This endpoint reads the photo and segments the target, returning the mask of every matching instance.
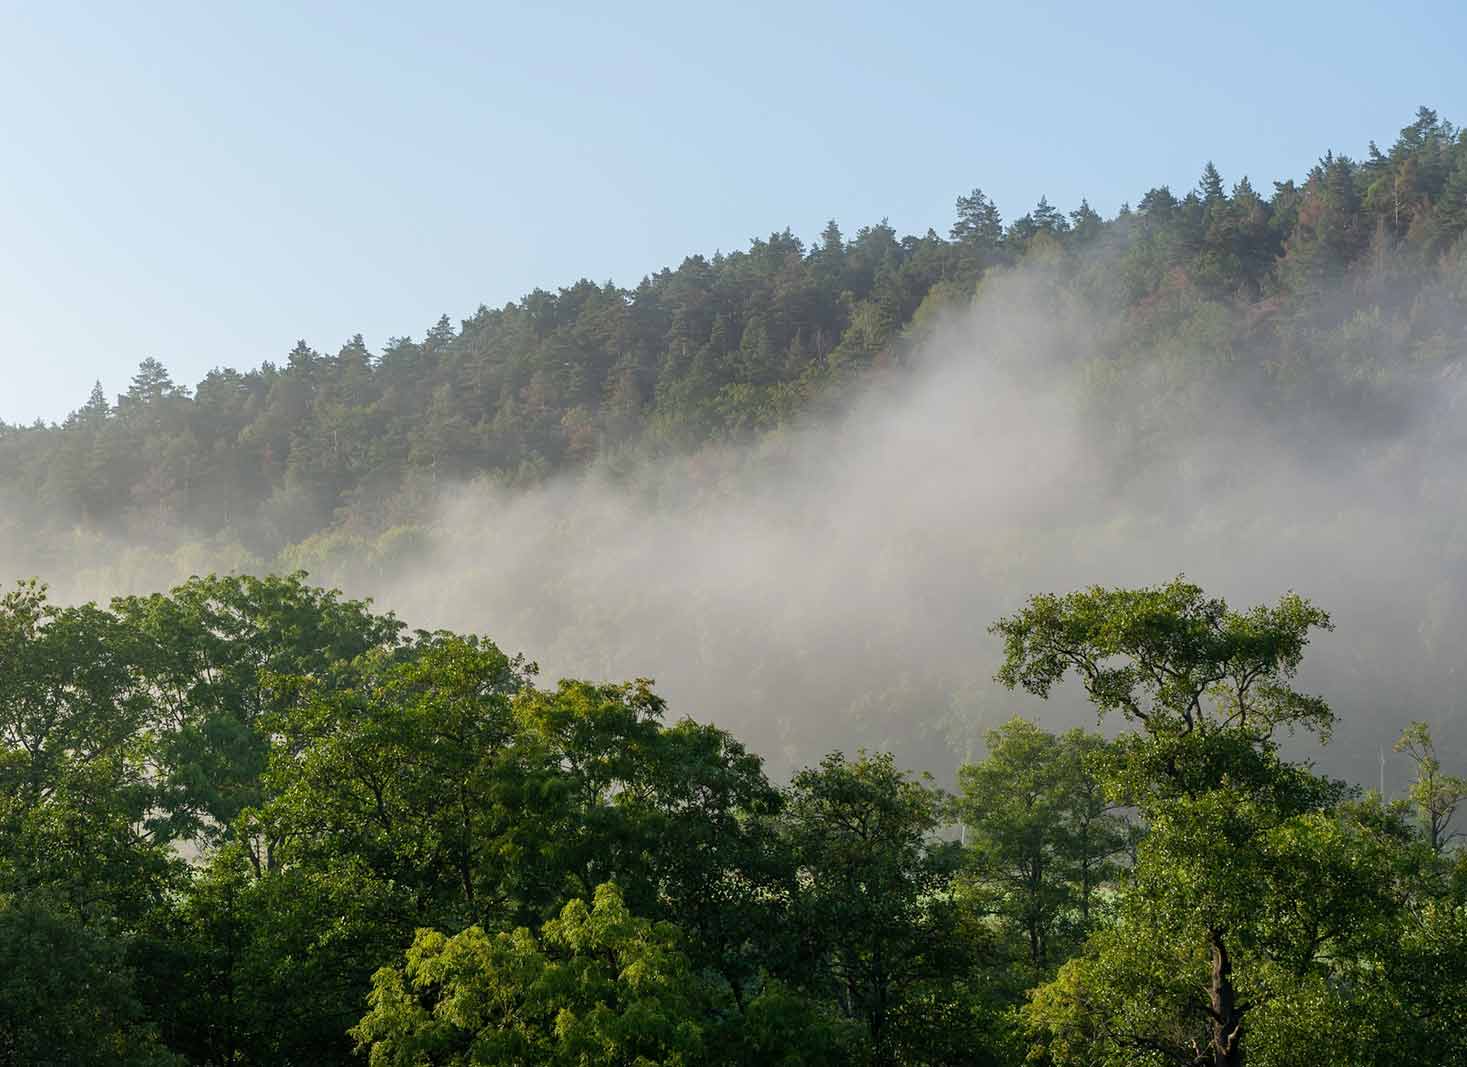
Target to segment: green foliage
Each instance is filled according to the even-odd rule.
[[[777,789],[756,756],[714,725],[673,721],[649,682],[536,684],[535,666],[476,636],[418,631],[293,577],[192,579],[166,594],[60,608],[33,582],[0,597],[0,1063],[266,1065],[395,1064],[892,1065],[1089,1064],[1458,1064],[1467,1054],[1467,855],[1455,847],[1451,819],[1465,791],[1419,722],[1399,742],[1419,771],[1407,800],[1384,804],[1282,757],[1282,730],[1329,731],[1331,709],[1292,686],[1309,638],[1329,617],[1297,594],[1241,612],[1186,582],[1038,597],[994,626],[1005,642],[1001,681],[1043,695],[1073,672],[1102,713],[1117,711],[1133,729],[1112,742],[1076,729],[1056,737],[1019,718],[988,734],[986,757],[961,769],[955,799],[881,754],[831,755]],[[139,406],[177,399],[154,377]]]
[[[184,1061],[168,1052],[159,1042],[133,986],[131,970],[126,966],[124,945],[104,928],[82,923],[72,914],[29,900],[0,896],[0,1066],[13,1067],[53,1064],[81,1067],[181,1067]]]
[[[1062,966],[1057,980],[1037,991],[1026,1013],[1031,1030],[1050,1062],[1081,1064],[1235,1062],[1223,1055],[1214,1060],[1215,1006],[1206,995],[1222,958],[1240,1008],[1238,1052],[1252,1064],[1453,1062],[1443,1050],[1429,1050],[1421,1041],[1426,1017],[1401,1004],[1400,938],[1419,921],[1407,906],[1409,879],[1421,861],[1419,845],[1349,817],[1319,813],[1283,820],[1230,852],[1223,885],[1214,869],[1205,888],[1192,852],[1200,838],[1177,827],[1178,817],[1155,829],[1141,847],[1136,880],[1127,887],[1117,924],[1095,935],[1082,953]],[[1217,946],[1226,939],[1227,955],[1219,957]]]
[[[613,884],[598,886],[593,905],[575,899],[544,927],[541,942],[523,928],[489,937],[476,925],[449,939],[434,931],[420,932],[408,954],[404,970],[380,970],[374,978],[370,1012],[353,1032],[374,1065],[415,1064],[615,1064],[680,1065],[702,1061],[705,1034],[698,1020],[707,1010],[699,1001],[700,988],[685,958],[677,951],[675,930],[632,917]]]
[[[635,917],[627,908],[615,883],[597,886],[592,904],[575,898],[535,936],[526,927],[491,935],[475,925],[452,937],[430,930],[419,931],[402,967],[383,968],[374,976],[369,1011],[352,1032],[373,1067],[400,1065],[525,1065],[685,1067],[701,1064],[819,1064],[836,1062],[838,1027],[781,987],[770,987],[750,1007],[746,1021],[737,1016],[718,988],[702,978],[680,947],[682,938],[676,927]]]
[[[1347,790],[1279,757],[1274,731],[1301,726],[1324,733],[1334,719],[1323,702],[1289,687],[1312,629],[1329,626],[1328,616],[1292,593],[1270,607],[1237,612],[1179,579],[1165,586],[1135,590],[1094,589],[1062,597],[1036,596],[1023,611],[995,624],[1007,648],[999,680],[1042,694],[1073,670],[1101,712],[1119,711],[1140,728],[1097,763],[1112,796],[1136,805],[1148,825],[1133,868],[1120,889],[1118,917],[1033,995],[1026,1018],[1040,1049],[1052,1062],[1084,1064],[1159,1063],[1299,1063],[1322,1055],[1327,1062],[1394,1063],[1417,1047],[1422,1019],[1392,1006],[1402,991],[1394,965],[1405,931],[1417,923],[1418,907],[1435,908],[1433,843],[1414,838],[1393,811],[1343,803]]]
[[[157,717],[140,667],[137,641],[114,617],[92,605],[66,609],[49,604],[44,587],[30,581],[0,598],[0,828],[6,847],[0,849],[0,893],[17,892],[60,898],[82,916],[140,915],[168,888],[179,866],[169,851],[170,822],[153,773]]]
[[[266,675],[283,708],[265,723],[276,740],[264,780],[272,799],[245,818],[256,863],[263,869],[331,866],[336,860],[368,866],[379,879],[412,898],[418,914],[486,922],[486,913],[506,907],[505,861],[525,850],[531,774],[512,749],[515,727],[510,699],[526,681],[525,666],[486,642],[431,633],[400,649],[375,649],[356,660],[353,680],[336,688],[315,677]]]
[[[1126,822],[1114,812],[1091,768],[1109,747],[1100,737],[1076,729],[1057,737],[1018,717],[986,735],[988,754],[981,762],[960,767],[958,813],[968,831],[973,858],[972,885],[976,900],[1002,918],[1012,934],[1022,941],[1029,964],[1040,972],[1089,930],[1099,890],[1114,878],[1116,857],[1131,841]]]
[[[661,725],[662,703],[646,683],[598,686],[569,680],[546,692],[530,685],[534,666],[506,656],[486,640],[424,632],[406,643],[373,647],[327,676],[260,673],[267,711],[259,721],[270,741],[269,765],[260,781],[264,802],[239,814],[228,845],[211,861],[211,884],[227,896],[232,920],[219,928],[186,903],[162,938],[189,946],[181,965],[215,977],[195,986],[210,993],[188,1012],[203,1015],[210,998],[251,1004],[235,1039],[265,1061],[310,1053],[318,1063],[341,1058],[340,1035],[373,970],[418,927],[502,929],[553,914],[613,876],[623,881],[641,913],[679,921],[694,935],[687,951],[699,970],[743,1011],[775,993],[770,973],[793,968],[780,946],[794,873],[771,823],[781,800],[764,778],[760,762],[720,730],[691,723]],[[329,995],[305,995],[329,974]],[[291,1022],[266,1026],[266,1008]]]
[[[786,831],[800,863],[798,908],[813,949],[816,979],[832,993],[846,1015],[863,1023],[876,1062],[922,1062],[923,1049],[915,1038],[926,1030],[926,1018],[945,1009],[944,999],[972,962],[972,947],[962,938],[952,885],[961,860],[956,843],[937,841],[933,835],[945,823],[947,803],[939,791],[897,769],[889,755],[864,755],[852,762],[837,754],[796,775],[791,785]]]
[[[261,722],[277,703],[265,680],[272,675],[310,676],[327,686],[346,684],[350,661],[370,649],[394,643],[402,625],[389,615],[374,616],[366,603],[342,599],[338,593],[307,586],[303,572],[284,577],[195,577],[167,593],[120,598],[112,604],[119,623],[136,636],[140,670],[146,674],[163,741],[160,754],[168,771],[164,788],[175,831],[199,838],[223,834],[243,810],[259,803],[268,741]]]
[[[1285,595],[1274,608],[1261,606],[1239,613],[1180,577],[1166,585],[1136,590],[1094,588],[1064,596],[1036,595],[1021,613],[999,620],[991,629],[1004,639],[1005,660],[997,676],[1000,682],[1044,697],[1067,672],[1074,671],[1101,713],[1118,711],[1158,738],[1234,731],[1262,742],[1280,727],[1303,727],[1326,735],[1334,719],[1322,700],[1298,693],[1288,686],[1301,660],[1311,630],[1331,627],[1328,615],[1294,593]]]
[[[1445,773],[1438,757],[1428,724],[1418,721],[1409,726],[1395,744],[1395,750],[1407,752],[1416,767],[1417,776],[1409,788],[1409,800],[1419,814],[1427,840],[1434,852],[1439,853],[1451,842],[1462,835],[1449,829],[1457,808],[1467,796],[1467,777]]]

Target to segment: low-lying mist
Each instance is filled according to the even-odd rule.
[[[386,566],[318,570],[315,578],[376,599],[415,626],[477,631],[540,662],[544,676],[654,677],[675,714],[717,722],[767,757],[776,775],[833,749],[886,748],[945,777],[965,753],[981,751],[981,731],[1019,713],[1054,727],[1095,721],[1073,690],[1045,704],[992,683],[999,648],[986,627],[1033,593],[1090,585],[1157,583],[1182,573],[1239,608],[1296,589],[1332,613],[1337,631],[1319,636],[1306,660],[1302,684],[1328,696],[1342,720],[1320,766],[1374,786],[1378,754],[1411,718],[1432,720],[1443,756],[1460,765],[1467,729],[1458,688],[1467,555],[1458,380],[1441,374],[1428,394],[1403,397],[1408,416],[1392,429],[1330,411],[1301,421],[1236,385],[1171,388],[1164,365],[1136,369],[1122,386],[1096,356],[1107,324],[1082,311],[1057,311],[1038,272],[990,278],[973,308],[928,325],[905,365],[875,375],[848,409],[750,444],[568,477],[528,492],[469,485],[444,491],[425,533]],[[62,596],[100,596],[177,577],[141,567],[119,580],[114,568],[47,576]],[[159,566],[185,571],[248,565],[200,550]],[[1388,763],[1386,788],[1402,786],[1405,764]]]
[[[1450,428],[1459,389],[1448,379],[1435,396],[1418,398],[1408,433],[1381,433],[1341,420],[1280,427],[1236,388],[1192,398],[1141,467],[1125,444],[1130,420],[1162,384],[1138,379],[1131,404],[1109,416],[1083,388],[1097,327],[1079,314],[1041,314],[1043,278],[1019,273],[993,281],[973,310],[935,325],[908,367],[875,380],[846,414],[737,450],[651,465],[626,476],[599,472],[522,494],[468,487],[446,497],[419,556],[368,591],[415,623],[488,632],[508,648],[528,650],[551,675],[654,676],[675,711],[731,728],[782,769],[838,748],[885,747],[939,771],[981,744],[981,731],[1018,712],[1056,725],[1094,721],[1074,692],[1045,705],[992,684],[998,649],[986,626],[1034,592],[1165,580],[1181,572],[1240,607],[1296,589],[1333,612],[1338,631],[1318,638],[1303,680],[1331,698],[1343,721],[1321,765],[1375,783],[1378,752],[1411,717],[1438,720],[1444,752],[1461,751],[1455,636],[1463,616],[1462,485]]]

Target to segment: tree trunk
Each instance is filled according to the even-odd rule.
[[[1214,1067],[1242,1067],[1244,1060],[1241,1041],[1243,1014],[1236,1001],[1236,993],[1231,976],[1231,961],[1220,930],[1209,929],[1208,934],[1211,953],[1211,973],[1209,986],[1210,1010],[1213,1025],[1212,1054]]]

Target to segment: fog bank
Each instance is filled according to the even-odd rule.
[[[886,748],[945,777],[962,754],[981,750],[981,731],[1018,712],[1056,727],[1095,720],[1072,690],[1045,704],[992,684],[998,649],[986,626],[1034,592],[1165,581],[1181,572],[1240,608],[1294,588],[1333,613],[1338,630],[1315,641],[1301,682],[1331,699],[1342,722],[1320,765],[1373,785],[1378,753],[1410,718],[1433,720],[1445,761],[1461,767],[1467,752],[1458,636],[1467,617],[1467,480],[1463,465],[1463,380],[1446,370],[1398,396],[1396,418],[1384,422],[1337,407],[1302,417],[1246,376],[1194,372],[1214,355],[1178,352],[1194,369],[1174,375],[1165,360],[1101,361],[1099,340],[1117,323],[1060,299],[1041,269],[990,276],[972,308],[921,323],[904,364],[873,375],[845,410],[741,447],[708,448],[694,456],[602,467],[525,492],[468,484],[445,490],[425,529],[373,552],[307,561],[316,579],[377,600],[415,626],[472,630],[539,661],[544,677],[655,678],[675,714],[718,722],[766,756],[777,775],[834,749]],[[190,573],[262,568],[235,547],[136,526],[41,546],[27,540],[26,502],[8,500],[0,514],[0,560],[12,574],[43,573],[63,600],[162,587]],[[1390,763],[1398,787],[1407,768]]]
[[[676,713],[714,721],[745,738],[781,771],[837,748],[885,747],[945,774],[957,756],[981,749],[981,731],[1018,712],[1056,726],[1094,721],[1074,691],[1045,704],[992,684],[998,649],[986,626],[1036,591],[1164,581],[1181,572],[1240,608],[1295,588],[1332,612],[1339,629],[1316,640],[1302,682],[1331,698],[1343,722],[1321,765],[1373,784],[1377,753],[1411,717],[1436,720],[1443,753],[1460,755],[1463,737],[1454,637],[1464,616],[1463,492],[1456,378],[1407,400],[1413,410],[1401,433],[1330,418],[1281,425],[1240,387],[1215,386],[1179,400],[1180,419],[1146,412],[1167,386],[1140,376],[1117,409],[1095,402],[1094,340],[1106,326],[1077,310],[1056,314],[1042,274],[1012,274],[990,281],[976,307],[935,326],[905,368],[875,379],[847,413],[740,449],[712,451],[614,476],[602,470],[522,494],[468,486],[448,495],[412,561],[360,586],[416,624],[481,631],[538,659],[548,676],[654,677]],[[1134,449],[1138,422],[1163,427],[1167,438]]]

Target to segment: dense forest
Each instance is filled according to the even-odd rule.
[[[1240,612],[1189,583],[1036,596],[991,627],[1003,650],[1000,683],[1041,697],[1072,676],[1119,734],[1051,733],[1020,717],[997,727],[948,792],[879,753],[831,754],[777,786],[738,739],[710,724],[671,719],[649,683],[538,682],[535,666],[480,637],[408,630],[393,617],[291,578],[195,578],[170,592],[62,608],[31,582],[0,599],[0,1064],[378,1065],[637,1065],[998,1064],[1145,1065],[1461,1064],[1467,1056],[1467,859],[1452,821],[1467,785],[1440,762],[1427,724],[1415,722],[1397,742],[1416,770],[1407,796],[1389,803],[1280,755],[1284,733],[1329,737],[1332,709],[1292,683],[1311,636],[1332,621],[1298,594]]]
[[[840,404],[857,389],[910,365],[945,312],[963,308],[999,275],[1027,268],[1045,272],[1040,311],[1082,313],[1093,329],[1064,372],[1082,383],[1090,409],[1110,426],[1125,407],[1123,456],[1146,450],[1170,425],[1194,417],[1196,389],[1222,380],[1305,435],[1311,420],[1350,418],[1365,432],[1399,423],[1407,397],[1456,367],[1464,349],[1466,273],[1461,236],[1467,229],[1467,136],[1426,107],[1385,152],[1371,144],[1363,160],[1327,153],[1307,175],[1260,191],[1244,176],[1231,185],[1208,163],[1196,188],[1179,195],[1161,185],[1106,220],[1083,202],[1068,214],[1045,201],[1008,224],[981,189],[958,198],[950,232],[900,237],[884,221],[847,236],[833,220],[809,248],[787,229],[726,255],[694,255],[628,289],[584,280],[452,323],[445,315],[419,340],[395,337],[378,353],[354,337],[332,355],[299,342],[283,359],[244,371],[218,368],[192,388],[176,383],[157,360],[144,360],[126,392],[110,400],[99,387],[62,425],[0,426],[0,491],[9,502],[0,541],[23,546],[35,569],[54,573],[90,545],[86,531],[127,531],[165,553],[199,543],[221,567],[322,568],[334,555],[389,557],[409,546],[438,489],[476,479],[520,487],[590,466],[622,472],[648,456],[686,455],[712,443],[748,440]],[[1151,402],[1139,406],[1131,395],[1144,383]]]
[[[154,359],[112,400],[100,388],[60,425],[0,426],[0,561],[19,583],[0,592],[0,1064],[668,1067],[850,1064],[1114,1067],[1467,1063],[1467,866],[1460,635],[1467,622],[1467,477],[1459,461],[1467,326],[1467,134],[1424,107],[1385,150],[1325,155],[1308,174],[1262,191],[1206,165],[1195,190],[1152,189],[1111,218],[1047,203],[1010,222],[978,188],[959,198],[948,236],[829,225],[810,248],[789,231],[650,275],[631,290],[584,280],[369,350],[361,338],[182,386]],[[1175,559],[1226,575],[1237,609],[1176,572]],[[603,666],[548,683],[530,657]]]

